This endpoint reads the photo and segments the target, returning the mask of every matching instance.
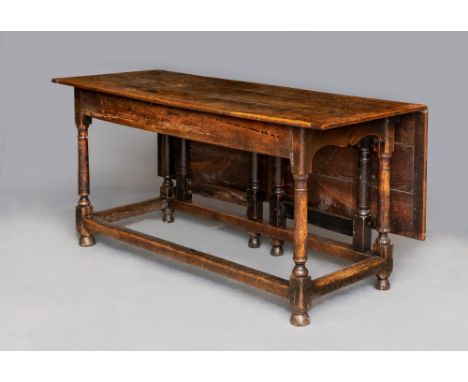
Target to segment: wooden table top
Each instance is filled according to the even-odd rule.
[[[132,72],[61,78],[54,78],[52,82],[73,86],[77,88],[115,95],[157,104],[247,119],[313,129],[324,130],[412,112],[426,110],[426,105],[399,102],[327,93],[262,84],[206,77],[160,70]]]

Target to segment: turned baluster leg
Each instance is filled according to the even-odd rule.
[[[160,195],[162,200],[161,209],[163,213],[163,222],[168,223],[172,223],[174,220],[173,214],[174,208],[174,203],[175,189],[174,184],[172,178],[170,162],[170,137],[166,135],[163,135],[161,148],[162,152],[161,158],[162,162],[163,182],[160,189]]]
[[[306,265],[307,257],[308,215],[308,202],[307,185],[308,175],[304,174],[294,175],[294,254],[293,258],[295,263],[290,279],[290,300],[292,313],[290,321],[292,325],[299,326],[304,326],[310,323],[308,312],[310,303],[311,285],[311,279]]]
[[[177,200],[184,201],[192,201],[192,195],[190,187],[191,181],[190,173],[188,163],[188,145],[186,139],[180,139],[180,164],[176,176],[176,196]]]
[[[358,208],[353,220],[353,245],[354,249],[363,252],[368,251],[371,247],[371,226],[369,200],[369,190],[368,167],[370,159],[370,149],[371,139],[367,138],[361,141],[358,146],[359,152],[359,173],[358,196]]]
[[[95,245],[94,237],[84,228],[83,219],[87,216],[92,215],[93,211],[93,208],[89,199],[90,189],[89,161],[88,150],[88,129],[91,122],[91,118],[79,115],[76,122],[78,130],[78,191],[80,198],[76,207],[76,227],[80,236],[79,243],[83,247]]]
[[[274,182],[272,191],[270,197],[270,224],[274,226],[281,227],[286,227],[286,219],[282,216],[281,211],[281,203],[284,198],[284,189],[282,175],[282,159],[279,157],[275,157],[273,165],[274,169]],[[283,253],[283,240],[272,238],[272,247],[270,252],[272,256],[281,256]]]
[[[391,204],[390,195],[390,162],[393,150],[393,138],[394,130],[386,119],[384,131],[385,132],[383,141],[379,145],[379,170],[378,193],[378,235],[373,248],[378,254],[384,258],[385,262],[383,268],[377,275],[376,288],[380,290],[388,290],[390,287],[389,277],[393,268],[393,246],[388,235],[390,231],[390,208]]]
[[[258,162],[259,162],[257,153],[252,153],[251,157],[250,180],[250,186],[247,192],[248,207],[247,212],[247,216],[250,220],[259,221],[263,221],[263,202],[261,196],[261,190],[259,177],[259,173]],[[251,248],[257,248],[261,246],[260,238],[260,234],[253,232],[249,232],[249,239],[248,246]]]

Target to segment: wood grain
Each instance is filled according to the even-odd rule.
[[[288,158],[290,133],[289,128],[283,126],[248,120],[240,120],[236,118],[193,111],[184,110],[170,107],[150,104],[140,101],[117,96],[80,90],[80,96],[83,102],[82,111],[87,116],[119,124],[189,140],[213,144],[230,148]]]
[[[427,111],[400,116],[395,125],[395,149],[391,161],[391,233],[421,240],[425,239],[426,222],[425,214],[427,163]],[[324,212],[352,218],[357,207],[357,189],[359,156],[357,147],[344,147],[326,146],[318,151],[313,160],[313,172],[309,178],[309,207]],[[227,149],[195,142],[190,147],[193,175],[193,191],[246,206],[246,191],[249,182],[248,175],[249,153],[244,151]],[[377,197],[378,155],[374,152],[369,163],[370,201],[372,222],[374,229],[377,213]],[[293,182],[289,162],[283,159],[285,191],[284,199],[293,202]],[[268,168],[261,171],[268,176],[263,181],[266,193],[273,192],[273,166],[265,163]]]
[[[379,271],[384,262],[382,258],[378,256],[374,256],[356,263],[327,275],[312,280],[312,297],[316,298],[325,294],[330,293],[338,289],[342,288],[359,281],[372,275]]]
[[[377,119],[389,117],[425,109],[424,105],[399,102],[297,89],[270,85],[206,77],[160,70],[143,71],[63,78],[54,78],[54,82],[89,90],[157,104],[247,119],[313,129],[329,129]]]
[[[220,274],[231,279],[236,280],[285,298],[289,297],[289,285],[288,281],[273,275],[250,268],[246,266],[189,248],[125,228],[115,226],[110,223],[94,218],[88,217],[85,221],[85,227],[91,232],[98,234],[104,234],[120,241],[126,242],[157,253],[162,256],[216,273]]]
[[[291,307],[291,325],[304,326],[310,323],[308,312],[312,298],[346,286],[372,274],[377,276],[376,288],[383,290],[390,288],[389,277],[393,269],[392,244],[388,234],[393,232],[424,239],[425,232],[427,136],[427,109],[422,105],[347,96],[235,81],[210,78],[156,70],[149,71],[57,79],[53,81],[75,87],[75,119],[78,130],[78,190],[80,197],[76,211],[76,220],[81,246],[94,245],[94,234],[103,234],[124,242],[153,251],[163,256],[208,270],[289,299]],[[158,173],[164,178],[158,198],[94,213],[89,197],[90,191],[87,129],[94,118],[158,133],[159,160]],[[180,210],[242,228],[250,233],[250,247],[258,247],[261,233],[273,238],[274,254],[279,255],[282,241],[292,240],[294,250],[290,281],[218,257],[125,228],[114,226],[110,222],[154,211],[159,206],[163,212],[163,222],[174,222],[173,211]],[[307,265],[308,248],[360,262],[312,281]],[[214,196],[236,202],[246,200],[248,207],[246,218],[193,205],[191,196],[198,188],[202,192],[209,190]],[[308,234],[309,211],[318,211],[319,222],[343,231],[353,215],[353,245]],[[283,207],[289,202],[294,215],[294,229],[285,228]],[[269,225],[262,222],[263,202],[268,194],[271,205],[272,217]],[[369,244],[371,225],[380,232],[371,251]]]

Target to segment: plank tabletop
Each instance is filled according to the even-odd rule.
[[[53,82],[72,86],[77,88],[105,93],[157,104],[247,119],[305,128],[324,130],[412,112],[426,110],[425,105],[335,94],[254,83],[206,77],[160,70],[141,71],[52,79]]]

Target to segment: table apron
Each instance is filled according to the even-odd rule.
[[[112,95],[88,91],[80,90],[79,100],[81,113],[90,117],[150,131],[187,139],[231,148],[285,158],[289,158],[292,142],[293,130],[297,128],[256,121],[237,118],[153,104]]]

